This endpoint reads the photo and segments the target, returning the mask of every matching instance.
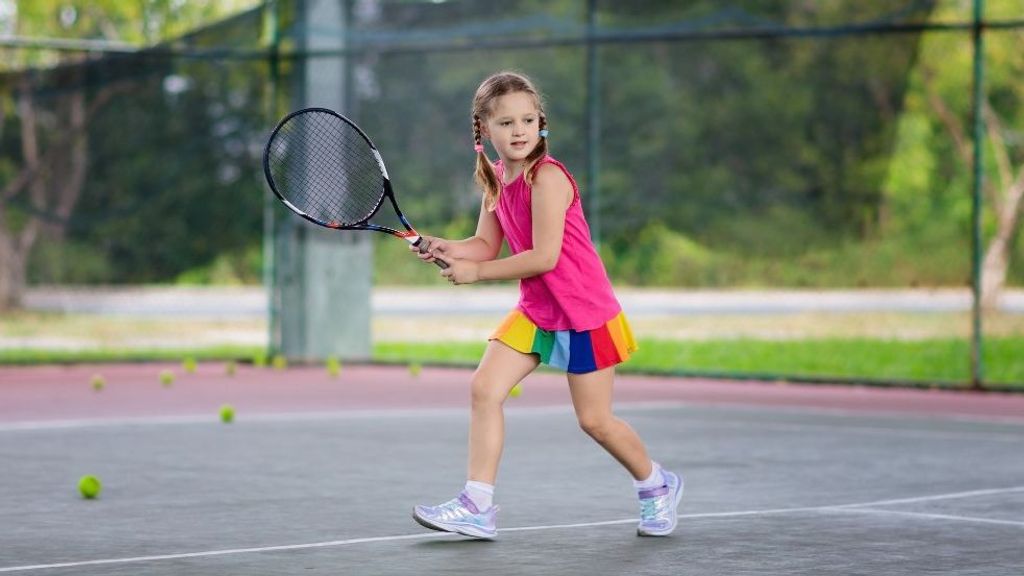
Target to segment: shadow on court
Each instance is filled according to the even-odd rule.
[[[498,541],[480,542],[423,529],[410,518],[411,506],[451,498],[463,483],[466,434],[465,371],[426,369],[418,379],[397,368],[350,367],[335,381],[313,370],[261,371],[246,368],[228,380],[218,366],[204,365],[165,389],[150,376],[166,366],[105,367],[109,386],[98,394],[87,387],[88,375],[98,367],[0,370],[0,457],[4,463],[5,488],[0,496],[0,572],[50,574],[584,574],[1015,574],[1024,564],[1024,458],[1024,397],[890,391],[634,378],[620,379],[618,412],[640,432],[655,459],[685,475],[686,487],[678,532],[662,540],[635,536],[636,499],[627,474],[577,427],[561,378],[540,373],[527,379],[522,397],[508,400],[507,443],[495,499],[501,507]],[[75,485],[82,474],[96,474],[104,483],[99,499],[80,499]],[[237,406],[237,421],[224,425],[216,419],[216,406],[229,400]]]

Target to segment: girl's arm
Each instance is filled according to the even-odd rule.
[[[443,255],[453,259],[463,259],[477,262],[495,259],[500,252],[504,236],[495,213],[487,210],[482,197],[477,228],[475,234],[468,238],[456,241],[430,236],[423,236],[429,247],[429,253],[420,254],[420,258],[427,262],[434,262],[434,255]],[[419,251],[411,247],[413,251]]]
[[[477,228],[474,236],[458,241],[449,241],[450,248],[444,253],[453,258],[470,260],[480,262],[495,259],[500,252],[504,236],[495,212],[486,209],[483,198],[481,198],[481,205]]]
[[[533,247],[510,257],[477,262],[463,262],[443,258],[452,265],[449,269],[442,271],[443,275],[454,278],[456,284],[488,280],[520,279],[535,276],[551,270],[556,266],[561,250],[565,221],[565,213],[573,198],[572,184],[561,170],[551,165],[543,165],[537,171],[531,188],[532,232]]]

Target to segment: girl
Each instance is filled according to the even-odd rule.
[[[459,241],[424,236],[427,248],[419,257],[429,263],[438,258],[450,265],[440,273],[455,285],[491,280],[520,279],[520,301],[494,332],[471,382],[471,419],[469,437],[468,480],[458,497],[437,506],[415,506],[413,518],[427,528],[487,539],[496,537],[494,486],[504,442],[503,403],[510,390],[542,362],[566,371],[572,402],[581,428],[622,464],[633,477],[641,507],[638,535],[662,537],[674,531],[684,481],[652,461],[636,431],[611,413],[614,366],[628,358],[637,346],[591,239],[575,181],[564,166],[548,154],[546,120],[539,93],[524,75],[503,71],[484,80],[476,92],[471,109],[476,156],[476,179],[484,192],[475,236]],[[500,160],[492,165],[484,153],[483,140],[489,140]],[[507,240],[512,256],[497,259],[503,240]]]

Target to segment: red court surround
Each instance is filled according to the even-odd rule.
[[[339,377],[333,378],[321,367],[293,367],[283,370],[240,365],[235,376],[228,376],[221,362],[200,363],[196,373],[186,373],[179,364],[157,363],[14,367],[0,367],[0,423],[39,421],[209,415],[214,419],[221,404],[231,403],[242,420],[246,414],[265,414],[380,409],[467,408],[471,370],[427,367],[415,378],[402,366],[344,365]],[[970,417],[1024,422],[1024,394],[985,393],[828,385],[787,384],[619,375],[616,382],[616,404],[671,402],[836,409],[864,412]],[[521,397],[508,399],[506,407],[567,406],[570,402],[564,375],[537,372],[525,380]],[[163,369],[173,371],[177,377],[172,387],[162,387],[158,376]],[[93,391],[90,381],[93,374],[101,374],[107,383],[103,391]]]

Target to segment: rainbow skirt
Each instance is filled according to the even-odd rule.
[[[604,325],[590,331],[561,330],[549,331],[539,328],[519,310],[515,309],[508,314],[500,325],[491,335],[489,340],[499,340],[519,352],[537,354],[541,362],[569,373],[580,374],[603,369],[626,361],[638,347],[625,316],[622,312]]]

